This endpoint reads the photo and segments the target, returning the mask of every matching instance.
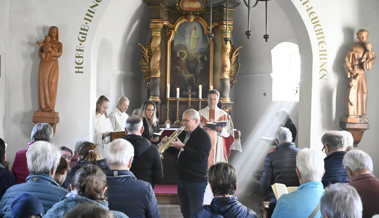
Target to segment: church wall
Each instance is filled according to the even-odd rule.
[[[30,137],[33,112],[38,109],[37,78],[39,62],[37,41],[41,41],[46,34],[49,26],[58,25],[60,33],[60,40],[63,44],[63,54],[59,60],[60,72],[56,109],[60,114],[61,121],[57,126],[57,133],[54,139],[55,144],[72,146],[76,140],[92,140],[92,118],[97,97],[102,94],[108,96],[111,102],[109,113],[117,103],[118,97],[124,94],[132,100],[128,113],[140,105],[147,95],[138,64],[140,51],[137,42],[148,43],[150,33],[148,22],[148,7],[140,1],[101,1],[91,26],[86,46],[85,58],[87,71],[82,74],[74,73],[75,47],[80,26],[83,22],[83,17],[92,1],[58,0],[50,1],[34,0],[36,1],[6,0],[0,2],[0,30],[7,33],[0,38],[0,52],[2,56],[0,86],[0,137],[4,137],[9,145],[7,160],[12,162],[15,152],[25,147]],[[280,42],[287,41],[299,44],[302,64],[300,103],[293,105],[292,116],[299,130],[299,147],[310,147],[321,150],[320,136],[329,129],[339,129],[339,120],[344,114],[345,97],[347,86],[347,79],[343,69],[343,60],[347,51],[356,39],[355,32],[361,28],[367,28],[370,33],[368,41],[372,42],[376,51],[379,44],[379,28],[377,24],[379,4],[376,0],[367,0],[363,5],[354,0],[320,1],[311,1],[324,29],[328,52],[328,76],[320,80],[314,60],[317,56],[312,43],[311,26],[305,21],[306,17],[304,10],[301,15],[294,6],[306,1],[299,0],[269,1],[269,43],[264,42],[264,4],[260,2],[252,12],[252,24],[253,38],[249,40],[245,38],[247,10],[243,3],[234,10],[236,15],[232,39],[235,46],[244,46],[240,51],[240,60],[241,68],[237,84],[232,88],[231,99],[235,102],[232,114],[235,126],[242,131],[243,146],[255,146],[248,141],[251,132],[258,128],[261,120],[271,106],[279,107],[281,103],[272,103],[271,55],[270,50]],[[359,147],[368,152],[374,159],[374,173],[379,176],[379,151],[376,147],[376,133],[379,128],[379,117],[376,112],[379,107],[379,102],[375,99],[379,92],[376,82],[379,78],[377,62],[368,76],[368,88],[369,92],[367,116],[370,122],[370,129],[364,135]]]

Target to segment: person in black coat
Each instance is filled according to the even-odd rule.
[[[150,141],[143,137],[141,135],[144,130],[141,118],[135,115],[133,115],[127,119],[125,128],[127,135],[125,138],[127,140],[133,145],[134,149],[134,157],[132,166],[130,170],[138,179],[148,182],[154,187],[157,182],[163,178],[163,173],[162,162],[158,151],[156,147],[150,143]]]
[[[346,145],[344,135],[339,131],[328,131],[322,136],[321,140],[324,147],[323,148],[327,156],[324,158],[324,162],[325,172],[322,181],[323,185],[324,183],[324,187],[326,187],[330,184],[339,183],[348,183],[349,181],[348,175],[346,170],[343,165],[343,159],[346,153]]]
[[[197,218],[208,217],[210,218],[227,217],[256,218],[257,217],[254,211],[241,204],[234,195],[237,188],[237,173],[233,166],[227,163],[220,162],[210,167],[208,174],[208,180],[210,184],[212,192],[215,195],[210,205],[206,205],[194,216],[191,218]]]
[[[137,179],[130,169],[132,165],[134,153],[134,147],[129,141],[120,138],[113,141],[105,147],[105,159],[109,168],[106,172],[107,177],[107,181],[109,201],[109,208],[112,210],[117,210],[125,213],[130,217],[160,217],[156,198],[151,185],[147,182]]]
[[[180,200],[181,212],[185,218],[195,214],[201,207],[203,202],[204,194],[207,183],[208,157],[211,147],[211,140],[209,134],[199,126],[200,116],[196,110],[192,109],[188,109],[183,113],[182,118],[183,126],[185,127],[183,132],[179,135],[177,140],[172,142],[170,150],[176,150],[177,156],[177,171],[179,180],[178,183],[178,195]]]
[[[276,133],[275,136],[278,146],[266,155],[263,174],[260,183],[261,187],[269,199],[270,197],[270,202],[268,214],[270,218],[275,206],[277,201],[271,187],[272,184],[277,183],[281,183],[287,186],[300,186],[299,182],[298,177],[296,173],[296,156],[299,150],[292,141],[292,137],[291,133],[289,129],[285,127],[280,127]]]
[[[143,123],[144,129],[142,133],[142,136],[148,139],[152,144],[157,145],[160,143],[161,139],[162,138],[153,134],[156,133],[160,132],[160,129],[158,120],[156,116],[156,111],[157,111],[155,103],[151,101],[145,101],[142,106],[140,110],[140,115],[143,119]]]

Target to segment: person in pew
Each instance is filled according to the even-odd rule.
[[[200,115],[195,109],[187,109],[182,116],[182,122],[185,130],[180,134],[176,140],[171,142],[170,147],[168,151],[177,156],[178,189],[178,194],[182,215],[186,218],[196,213],[200,210],[203,203],[205,189],[207,184],[208,158],[212,145],[210,137],[206,130],[205,130],[199,126],[200,122]]]
[[[346,151],[349,151],[353,149],[354,147],[354,139],[351,133],[345,130],[341,130],[339,131],[344,137],[344,146],[346,149]]]
[[[297,130],[295,125],[290,117],[290,114],[287,108],[282,108],[276,112],[275,117],[279,122],[279,124],[280,126],[288,128],[291,132],[292,136],[292,142],[295,142],[297,134]]]
[[[114,131],[119,131],[117,132],[124,131],[125,127],[126,120],[127,120],[129,116],[126,112],[129,106],[129,100],[127,97],[123,96],[119,99],[117,107],[109,114],[109,117],[112,123]]]
[[[3,195],[8,188],[16,183],[16,181],[14,175],[7,169],[7,165],[5,160],[6,144],[3,139],[0,138],[0,199],[1,199]]]
[[[342,162],[344,157],[346,153],[346,144],[344,135],[339,131],[328,131],[322,136],[321,140],[324,147],[323,148],[327,156],[324,159],[325,173],[322,180],[325,188],[330,184],[337,183],[347,183],[349,182],[347,173],[343,166]]]
[[[237,173],[233,166],[227,163],[218,163],[212,166],[211,166],[208,172],[208,180],[210,184],[211,189],[213,193],[214,197],[210,205],[206,205],[195,215],[191,218],[201,218],[205,217],[212,218],[222,217],[255,218],[257,217],[254,211],[241,204],[234,195],[237,188]]]
[[[160,180],[163,179],[163,171],[162,162],[158,151],[155,145],[152,146],[151,142],[142,136],[142,132],[144,131],[142,120],[139,116],[133,115],[127,119],[125,131],[126,131],[127,135],[125,138],[127,140],[133,145],[134,149],[134,154],[133,163],[130,169],[131,172],[139,179],[150,183],[154,189],[154,185]]]
[[[94,121],[94,144],[96,145],[98,154],[101,158],[103,157],[102,153],[105,145],[110,142],[111,138],[111,132],[113,132],[114,131],[111,120],[109,119],[107,115],[107,111],[109,107],[109,100],[103,95],[98,98],[98,99],[96,103],[96,115]]]
[[[42,217],[44,213],[44,208],[41,201],[36,197],[30,194],[26,193],[21,193],[16,196],[15,197],[11,204],[11,210],[12,218],[35,218]]]
[[[106,176],[102,170],[96,165],[90,164],[84,166],[78,170],[73,179],[70,188],[71,188],[71,192],[67,194],[65,198],[59,202],[53,205],[46,213],[43,217],[50,218],[63,217],[67,213],[73,208],[77,205],[81,203],[87,203],[101,207],[109,211],[108,204],[106,200],[107,180]],[[119,211],[111,211],[115,218],[126,218],[127,216],[123,213]]]
[[[114,210],[122,211],[130,217],[160,217],[156,198],[151,185],[147,182],[137,179],[130,170],[133,161],[134,151],[133,145],[128,141],[124,139],[116,139],[109,144],[106,148],[105,159],[109,168],[106,172],[108,184],[109,208]]]
[[[270,200],[268,211],[268,217],[270,217],[274,210],[277,201],[271,187],[272,184],[277,183],[281,183],[287,186],[299,186],[299,182],[296,171],[296,156],[299,150],[292,141],[292,135],[289,129],[285,127],[280,127],[275,134],[275,139],[277,142],[278,146],[267,154],[264,164],[264,170],[260,181],[260,185],[264,193]]]
[[[51,125],[47,123],[39,123],[35,124],[31,133],[31,140],[27,145],[26,149],[21,150],[16,152],[12,168],[12,172],[13,172],[16,178],[16,182],[17,184],[22,183],[24,183],[26,178],[29,174],[26,155],[27,151],[32,144],[38,141],[43,141],[50,142],[53,136],[53,129]]]
[[[354,149],[354,150],[347,152],[343,159],[343,164],[348,174],[350,180],[349,184],[355,188],[360,196],[362,201],[363,207],[363,218],[370,218],[374,215],[379,213],[379,181],[372,172],[373,170],[373,163],[371,157],[367,153],[363,151],[358,149]]]
[[[61,146],[60,148],[62,157],[67,161],[68,167],[68,171],[70,171],[73,166],[77,163],[77,159],[76,161],[72,159],[73,155],[73,151],[69,148],[65,146]]]
[[[157,111],[155,103],[151,101],[145,101],[142,106],[140,110],[140,117],[143,118],[143,124],[144,130],[142,134],[142,136],[148,139],[153,144],[157,146],[160,142],[161,141],[161,137],[159,136],[155,136],[154,133],[156,133],[160,132],[159,122],[156,116],[156,111]]]
[[[42,202],[45,212],[63,197],[67,194],[67,190],[61,188],[59,184],[55,182],[53,178],[61,156],[59,149],[55,147],[48,142],[42,141],[38,141],[29,147],[27,153],[26,153],[28,170],[30,171],[30,175],[26,179],[25,183],[15,185],[8,188],[0,202],[0,217],[11,217],[11,210],[10,206],[15,196],[21,193],[28,193],[40,199]]]
[[[362,203],[359,195],[355,188],[347,184],[341,183],[336,183],[332,184],[325,188],[325,191],[320,201],[320,209],[323,217],[328,218],[362,218]]]
[[[324,191],[323,185],[321,181],[324,171],[324,164],[322,156],[316,151],[306,148],[299,151],[296,156],[296,172],[298,176],[300,184],[301,184],[297,190],[288,194],[282,195],[277,202],[275,209],[272,215],[273,218],[286,217],[296,218],[311,217],[321,217],[321,214],[319,210],[319,202]]]
[[[82,167],[89,164],[97,164],[98,162],[98,156],[97,152],[96,147],[92,142],[84,141],[79,141],[75,146],[75,152],[74,156],[77,156],[79,161],[77,163],[70,171],[67,175],[66,179],[63,184],[62,186],[67,189],[68,189],[76,172]]]
[[[54,177],[54,179],[58,184],[63,185],[66,179],[68,170],[68,164],[64,157],[62,156],[61,155],[60,161],[57,167]]]
[[[114,218],[113,213],[105,208],[97,205],[85,202],[84,203],[80,203],[67,213],[65,214],[63,218]]]

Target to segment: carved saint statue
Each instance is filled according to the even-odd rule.
[[[54,111],[56,101],[58,82],[59,71],[58,60],[62,53],[62,43],[57,40],[59,40],[58,33],[58,28],[55,26],[51,26],[49,29],[48,34],[43,42],[36,42],[40,47],[39,52],[39,56],[41,60],[39,68],[39,81],[38,79],[39,87],[38,91],[39,95],[39,111],[48,112],[56,112]]]
[[[372,49],[372,44],[366,41],[368,37],[368,32],[369,31],[362,29],[357,32],[357,37],[359,41],[354,44],[350,49],[347,54],[345,58],[344,68],[348,78],[349,78],[349,86],[347,94],[346,109],[346,114],[349,116],[362,117],[366,114],[367,100],[367,86],[366,71],[371,70],[372,66],[376,59],[375,53]]]

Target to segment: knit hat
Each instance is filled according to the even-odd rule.
[[[22,218],[33,215],[39,215],[41,216],[41,218],[44,213],[44,208],[41,201],[36,197],[30,194],[26,193],[22,193],[17,195],[11,203],[11,209],[12,217],[15,218]]]

